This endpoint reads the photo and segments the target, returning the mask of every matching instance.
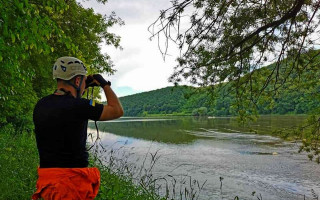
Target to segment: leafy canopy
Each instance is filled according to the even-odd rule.
[[[0,69],[1,73],[0,80],[0,127],[10,126],[19,131],[28,130],[32,130],[32,113],[34,105],[38,99],[53,92],[55,84],[52,78],[52,65],[58,57],[65,56],[72,56],[77,57],[83,61],[89,69],[89,72],[106,72],[113,73],[112,64],[109,55],[101,53],[100,48],[101,43],[114,46],[119,47],[120,37],[108,31],[114,24],[123,24],[122,20],[116,17],[114,13],[109,16],[104,16],[94,13],[93,9],[86,9],[74,0],[56,0],[52,1],[28,0],[0,0]],[[104,3],[107,1],[100,1]]]
[[[269,74],[265,74],[267,78],[259,90],[262,91],[273,81],[274,91],[281,87],[290,74],[300,74],[306,70],[319,70],[314,65],[314,60],[320,53],[316,52],[308,58],[301,59],[301,54],[315,49],[319,38],[317,34],[319,30],[319,11],[320,3],[316,0],[259,1],[255,0],[224,0],[220,1],[214,0],[173,0],[172,7],[161,11],[159,18],[148,28],[153,37],[165,37],[165,48],[160,49],[165,57],[171,40],[176,43],[181,52],[175,71],[170,78],[171,82],[179,83],[185,79],[196,85],[205,86],[235,80],[267,64],[276,62]]]

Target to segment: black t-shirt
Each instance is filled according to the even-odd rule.
[[[70,95],[56,95],[52,94],[43,98],[36,104],[33,115],[37,145],[40,158],[40,168],[51,168],[55,167],[64,168],[80,168],[88,166],[88,153],[86,149],[87,129],[88,119],[94,120],[98,120],[103,110],[103,104],[95,104],[95,106],[90,105],[90,101],[86,99],[77,99]]]

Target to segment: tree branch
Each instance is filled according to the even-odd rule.
[[[281,18],[280,19],[267,24],[259,28],[254,32],[249,35],[239,42],[233,46],[229,53],[231,55],[235,48],[239,47],[252,38],[257,35],[259,35],[259,33],[272,27],[277,27],[282,24],[286,21],[296,16],[299,11],[300,11],[302,6],[305,2],[305,0],[296,0],[295,5]]]

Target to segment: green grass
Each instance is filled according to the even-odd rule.
[[[108,170],[105,167],[104,169],[100,167],[101,177],[102,177],[100,190],[98,195],[96,199],[110,199],[133,200],[131,199],[138,200],[146,200],[161,199],[157,195],[149,191],[144,190],[139,186],[133,185],[131,179],[127,177],[121,176]]]
[[[19,200],[30,199],[36,188],[35,188],[37,177],[37,169],[39,161],[38,154],[35,141],[35,137],[33,133],[31,134],[24,133],[15,135],[13,129],[1,129],[0,132],[0,178],[0,200]],[[139,186],[134,185],[130,177],[123,176],[111,171],[107,166],[97,165],[101,173],[101,184],[99,193],[96,199],[100,200],[111,199],[115,200],[132,199],[139,200],[156,199],[160,199],[156,194],[151,191],[148,191]],[[92,160],[90,165],[94,165]]]
[[[5,133],[1,132],[0,135],[0,177],[0,199],[9,200],[16,200],[30,199],[35,187],[37,177],[38,155],[35,143],[35,139],[33,135],[28,134],[24,134],[14,135],[12,133]]]

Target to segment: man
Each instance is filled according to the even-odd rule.
[[[98,74],[86,77],[87,71],[84,65],[79,59],[72,57],[60,57],[53,66],[53,78],[57,80],[57,89],[54,93],[39,100],[34,109],[33,119],[34,121],[36,138],[40,159],[40,164],[38,171],[37,191],[33,194],[32,199],[56,200],[65,199],[85,200],[94,199],[98,192],[100,181],[100,174],[98,168],[88,168],[88,153],[86,147],[88,119],[99,121],[111,120],[123,116],[123,109],[117,97],[111,88],[111,83]],[[81,98],[86,87],[100,86],[103,88],[107,101],[107,105],[97,104],[92,104],[89,100]]]

